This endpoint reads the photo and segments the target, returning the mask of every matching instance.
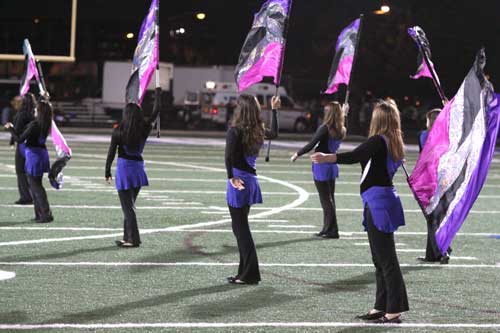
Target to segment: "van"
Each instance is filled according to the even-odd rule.
[[[236,84],[231,82],[218,82],[208,81],[200,92],[199,97],[199,101],[201,112],[201,118],[206,121],[210,122],[221,127],[225,127],[230,120],[231,116],[227,114],[228,106],[236,104],[239,94]],[[282,106],[279,112],[279,119],[280,129],[287,131],[292,131],[302,133],[309,131],[311,127],[311,113],[296,104],[288,95],[284,87],[279,87],[278,92],[281,98]],[[271,84],[262,83],[254,85],[243,92],[255,96],[260,104],[262,109],[262,118],[269,126],[271,114],[271,98],[276,94],[276,87]]]

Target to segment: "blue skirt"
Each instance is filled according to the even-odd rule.
[[[326,181],[333,180],[337,178],[338,178],[339,173],[339,169],[337,164],[335,163],[313,163],[312,166],[312,171],[314,180],[319,181]]]
[[[48,152],[47,148],[25,146],[24,150],[25,160],[25,170],[27,174],[31,176],[38,177],[43,176],[44,173],[48,173],[50,170],[50,164]]]
[[[115,182],[117,190],[127,190],[140,187],[147,186],[149,185],[147,176],[145,172],[145,168],[144,161],[138,161],[118,158],[116,171],[115,176]]]
[[[405,221],[403,209],[401,201],[397,193],[393,187],[386,187],[374,186],[362,193],[363,207],[368,207],[372,216],[375,227],[380,231],[386,233],[392,233],[398,229],[398,227],[405,225]],[[366,231],[367,225],[365,211],[363,217],[363,225]]]
[[[18,146],[19,151],[21,156],[24,158],[25,158],[25,156],[26,144],[24,143],[19,143]]]
[[[235,208],[241,208],[245,206],[250,206],[254,204],[258,204],[263,202],[262,197],[260,186],[257,179],[256,175],[234,168],[233,169],[233,176],[243,180],[245,189],[240,191],[232,186],[228,178],[227,185],[226,198],[229,206]]]

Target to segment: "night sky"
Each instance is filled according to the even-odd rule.
[[[359,95],[368,90],[379,96],[415,96],[436,101],[437,97],[430,79],[410,80],[408,76],[416,70],[416,47],[405,31],[409,26],[420,25],[425,31],[431,44],[433,59],[446,93],[450,97],[455,93],[472,64],[477,50],[484,45],[488,56],[487,72],[496,86],[500,86],[500,0],[390,0],[391,14],[382,16],[373,15],[373,11],[381,6],[380,0],[294,0],[284,70],[284,81],[296,96],[313,97],[325,86],[333,55],[333,48],[340,30],[362,13],[366,14],[365,26],[362,37],[358,64],[353,73],[353,84]],[[235,64],[242,44],[251,25],[253,16],[263,2],[255,0],[162,0],[161,5],[161,60],[181,65],[200,65]],[[131,58],[137,41],[125,39],[126,32],[137,32],[151,1],[135,0],[79,0],[77,34],[77,61],[125,60]],[[22,38],[28,37],[37,54],[63,54],[68,53],[70,0],[64,0],[0,0],[0,49],[2,53],[12,52],[20,53]],[[187,33],[182,36],[171,37],[169,31],[184,27]],[[195,12],[205,12],[208,19],[198,22],[194,17]]]

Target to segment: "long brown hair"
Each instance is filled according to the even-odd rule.
[[[260,117],[261,111],[260,105],[255,97],[251,95],[241,94],[237,101],[237,106],[234,117],[231,125],[241,131],[243,140],[244,152],[248,154],[257,154],[264,140],[264,124]]]
[[[376,135],[382,135],[387,138],[391,156],[394,161],[397,161],[403,159],[405,155],[404,148],[403,135],[401,129],[399,111],[396,104],[394,102],[380,101],[375,104],[370,125],[369,137]]]
[[[344,116],[342,108],[339,102],[330,102],[325,106],[326,111],[323,124],[326,125],[329,131],[330,136],[336,139],[344,139],[346,135],[346,129],[344,125]]]
[[[38,122],[40,126],[41,130],[41,135],[45,137],[47,137],[51,128],[53,116],[53,112],[51,103],[45,100],[40,100],[37,105],[36,112],[37,114],[36,119]]]

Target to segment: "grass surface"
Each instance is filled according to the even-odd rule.
[[[375,281],[367,239],[361,227],[361,202],[358,194],[359,166],[341,166],[336,198],[341,240],[317,240],[311,235],[321,229],[322,214],[310,171],[310,163],[305,157],[292,165],[288,159],[293,150],[274,150],[270,163],[259,162],[258,167],[265,204],[253,207],[251,227],[257,247],[263,282],[257,286],[232,286],[225,283],[225,277],[235,274],[238,257],[225,203],[225,172],[223,162],[223,147],[148,144],[144,153],[151,185],[143,189],[138,199],[138,217],[143,245],[136,249],[118,249],[113,245],[122,233],[122,215],[116,190],[103,181],[106,145],[94,143],[72,143],[74,155],[65,172],[65,188],[61,191],[47,190],[55,219],[54,223],[42,225],[31,222],[33,208],[11,206],[17,198],[16,180],[13,165],[13,151],[0,147],[0,206],[0,270],[15,272],[16,278],[0,282],[0,325],[88,324],[155,323],[311,323],[298,328],[248,327],[230,327],[196,328],[209,332],[328,332],[490,332],[500,330],[500,239],[491,236],[500,234],[500,163],[494,162],[485,188],[453,244],[453,256],[448,266],[421,265],[414,259],[424,254],[426,234],[424,219],[406,184],[402,171],[395,178],[396,186],[402,197],[407,225],[396,233],[398,253],[408,291],[411,311],[404,315],[404,321],[411,327],[363,327],[353,317],[368,310],[374,303]],[[126,331],[189,331],[195,328],[148,328],[130,328]],[[459,324],[459,327],[432,327],[433,324]],[[319,323],[338,323],[333,327],[313,327]],[[416,158],[416,154],[408,154],[410,169]],[[53,329],[63,332],[76,331],[75,327]],[[466,327],[462,324],[491,325],[480,327]],[[416,327],[416,324],[431,324],[425,327]]]

